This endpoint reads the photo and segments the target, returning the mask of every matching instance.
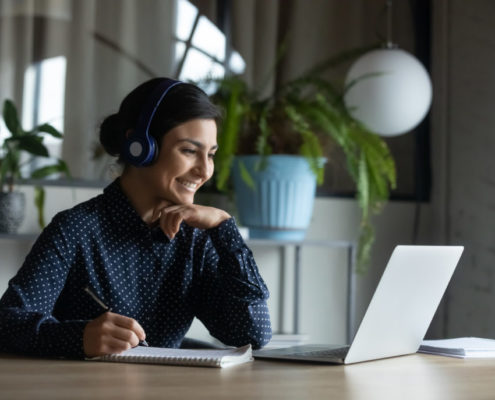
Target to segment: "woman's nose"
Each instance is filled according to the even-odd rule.
[[[198,157],[196,163],[195,167],[195,171],[197,175],[204,179],[208,179],[211,175],[213,171],[212,170],[213,167],[209,164],[211,164],[207,155],[204,157]]]

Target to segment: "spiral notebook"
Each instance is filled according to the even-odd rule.
[[[251,344],[242,347],[229,349],[181,349],[150,347],[138,346],[130,349],[118,354],[113,354],[100,357],[90,358],[87,360],[96,361],[132,363],[140,363],[163,364],[189,366],[217,367],[224,368],[248,362],[253,361]]]

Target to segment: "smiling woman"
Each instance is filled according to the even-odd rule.
[[[211,178],[214,168],[213,157],[217,148],[216,139],[216,126],[215,121],[208,119],[195,119],[182,124],[169,131],[163,138],[160,153],[154,165],[148,168],[126,168],[121,179],[122,187],[137,209],[144,221],[151,224],[160,219],[161,228],[169,238],[173,238],[180,227],[180,221],[184,220],[196,227],[206,229],[217,225],[231,216],[224,211],[210,207],[201,207],[193,204],[196,191],[207,181]],[[180,207],[169,207],[173,205],[180,205]]]
[[[259,272],[251,252],[244,242],[233,219],[223,210],[194,204],[194,193],[213,175],[213,157],[217,148],[216,123],[219,114],[204,92],[196,86],[160,77],[140,85],[123,100],[118,113],[108,116],[101,125],[100,140],[106,151],[125,165],[122,176],[106,187],[103,194],[56,215],[37,240],[19,272],[9,283],[8,289],[0,300],[0,351],[67,357],[89,357],[121,352],[145,340],[155,347],[180,347],[194,317],[198,318],[217,339],[229,346],[251,344],[256,348],[264,346],[271,339],[271,326],[267,306],[268,290]],[[87,286],[112,310],[103,313],[83,291]]]
[[[120,161],[125,164],[124,171],[121,178],[121,187],[145,223],[154,223],[156,219],[173,218],[164,210],[171,205],[191,205],[180,209],[182,214],[186,212],[189,218],[194,210],[196,227],[205,229],[215,226],[230,217],[226,212],[212,208],[208,209],[192,206],[196,191],[212,176],[214,167],[213,157],[217,147],[217,132],[216,121],[219,117],[219,112],[203,91],[196,86],[169,79],[158,78],[149,81],[138,87],[124,99],[118,113],[110,116],[102,123],[100,134],[101,142],[108,153],[119,156]],[[175,215],[173,222],[162,228],[171,239],[179,228],[179,216]]]

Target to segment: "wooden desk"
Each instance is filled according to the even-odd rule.
[[[453,400],[458,399],[495,399],[495,360],[466,360],[424,355],[415,355],[345,366],[323,366],[308,364],[262,361],[241,365],[226,369],[109,363],[83,361],[47,360],[0,355],[0,399],[120,399],[309,399],[392,399],[396,400],[415,399]]]

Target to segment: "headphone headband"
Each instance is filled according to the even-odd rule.
[[[139,116],[137,125],[135,131],[125,140],[123,155],[126,161],[135,166],[146,166],[151,164],[155,158],[158,151],[156,141],[150,134],[149,131],[153,118],[161,103],[169,91],[174,87],[183,82],[167,78],[154,89],[152,93],[146,101],[144,106]]]

